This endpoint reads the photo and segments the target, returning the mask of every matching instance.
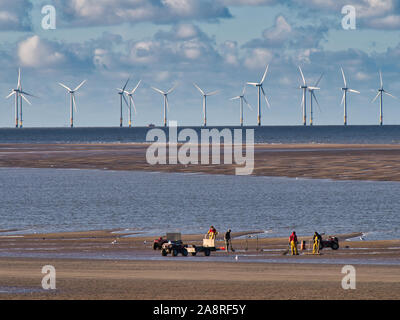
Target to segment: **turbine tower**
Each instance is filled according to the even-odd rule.
[[[22,99],[24,99],[27,103],[31,105],[30,101],[25,97],[25,95],[27,96],[36,97],[33,95],[23,91],[22,89],[21,80],[21,70],[19,67],[18,74],[18,79],[17,88],[12,90],[10,94],[6,97],[6,99],[10,98],[13,95],[15,95],[15,127],[18,128],[18,127],[22,128],[23,126],[23,122],[22,115],[23,117],[22,108]],[[19,110],[20,112],[20,119],[19,116]]]
[[[249,82],[246,84],[254,86],[258,89],[258,116],[257,123],[258,121],[258,126],[261,126],[261,93],[262,93],[264,97],[268,107],[270,108],[270,105],[267,97],[263,88],[263,84],[266,78],[268,70],[269,65],[267,65],[266,69],[262,78],[260,82],[259,83],[255,83]]]
[[[151,88],[164,96],[164,127],[167,127],[167,110],[169,110],[168,95],[174,91],[176,87],[176,85],[166,92],[163,91],[157,88],[153,87]]]
[[[303,125],[306,126],[307,124],[307,118],[306,120],[307,114],[307,110],[306,97],[308,88],[304,75],[300,66],[298,67],[300,72],[300,73],[303,83],[299,88],[302,89],[303,93],[302,97],[302,101],[303,117]]]
[[[315,87],[308,87],[308,91],[310,92],[310,126],[314,125],[313,124],[313,99],[314,99],[318,106],[319,108],[320,106],[314,92],[316,90],[320,90],[320,88],[318,86],[323,76],[323,74],[322,73],[320,77],[318,80],[314,86]]]
[[[136,115],[137,112],[133,97],[134,94],[139,86],[141,82],[141,80],[140,80],[134,89],[130,92],[124,91],[124,93],[128,96],[129,100],[129,128],[133,127],[132,126],[132,105],[133,107]]]
[[[246,86],[244,86],[242,93],[240,96],[237,96],[230,99],[231,100],[236,100],[240,99],[240,126],[243,127],[243,101],[248,106],[251,111],[252,109],[251,105],[250,105],[245,97],[245,94]]]
[[[207,97],[210,96],[215,95],[220,92],[219,91],[219,90],[208,93],[205,93],[197,84],[193,83],[194,85],[197,89],[203,96],[203,113],[204,119],[203,124],[205,128],[207,125]]]
[[[120,95],[120,127],[123,127],[123,100],[122,102],[123,98],[125,102],[128,106],[128,104],[124,95],[125,94],[125,90],[127,86],[130,79],[128,77],[128,79],[122,89],[116,89],[120,92],[117,93]]]
[[[66,89],[70,95],[70,127],[73,128],[74,124],[73,125],[74,117],[74,110],[77,111],[76,106],[75,93],[85,84],[87,80],[84,80],[73,90],[61,83],[59,83],[59,85]]]
[[[344,87],[340,89],[343,91],[343,96],[341,104],[344,104],[344,125],[347,126],[347,92],[357,93],[360,94],[360,92],[349,88],[348,87],[344,72],[342,67],[341,66],[342,77],[343,75]]]
[[[383,123],[383,94],[385,94],[394,98],[397,99],[397,97],[396,97],[384,90],[383,86],[383,82],[382,75],[381,71],[379,71],[380,79],[380,89],[378,89],[378,93],[374,99],[372,100],[372,104],[380,95],[380,124],[382,127]]]

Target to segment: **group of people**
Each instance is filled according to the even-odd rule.
[[[226,252],[228,252],[230,248],[233,253],[235,251],[232,246],[231,237],[231,229],[228,229],[226,233],[224,234],[225,248]],[[216,237],[218,233],[215,227],[213,226],[211,226],[207,234],[207,235],[209,238],[210,239],[216,239]]]
[[[289,238],[289,243],[291,250],[291,254],[294,255],[298,255],[298,247],[297,249],[298,241],[297,236],[295,231],[293,231]],[[317,232],[315,232],[313,238],[313,254],[319,254],[320,250],[320,244],[322,240],[322,236]]]

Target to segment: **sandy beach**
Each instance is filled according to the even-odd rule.
[[[283,144],[275,145],[261,144],[255,146],[255,168],[252,175],[349,180],[400,181],[400,164],[398,160],[400,155],[400,145],[303,144]],[[169,172],[197,172],[213,174],[235,174],[235,165],[156,165],[152,166],[147,163],[145,155],[148,146],[144,144],[80,144],[1,144],[0,149],[0,167],[56,168],[72,168],[114,170],[139,170]]]
[[[249,238],[240,234],[233,241],[236,253],[228,253],[221,251],[213,252],[211,256],[162,257],[159,251],[152,250],[152,237],[136,235],[119,230],[9,236],[2,234],[0,241],[0,299],[191,299],[284,299],[400,299],[400,240],[374,241],[348,241],[342,240],[358,234],[340,235],[341,247],[337,252],[327,248],[321,251],[321,255],[311,255],[310,250],[304,251],[298,256],[283,255],[287,247],[287,238]],[[45,265],[53,265],[56,269],[57,289],[53,291],[41,290],[41,268]],[[341,284],[344,275],[340,272],[345,264],[355,265],[357,273],[357,290],[343,290]],[[200,243],[201,235],[184,235],[184,243]],[[306,235],[299,240],[309,240]],[[224,245],[221,240],[216,245]]]

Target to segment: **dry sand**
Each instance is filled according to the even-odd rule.
[[[324,249],[319,256],[310,255],[305,252],[298,256],[285,256],[281,254],[287,247],[287,239],[279,238],[235,238],[232,243],[238,252],[228,254],[222,251],[212,253],[211,257],[161,257],[160,251],[152,250],[152,237],[134,236],[113,230],[100,231],[31,235],[16,238],[3,234],[0,239],[0,280],[0,299],[231,299],[400,299],[400,240],[382,241],[342,241],[340,250]],[[40,269],[45,265],[53,265],[56,269],[56,279],[57,291],[41,291],[41,282],[43,275]],[[353,264],[356,268],[356,290],[342,290],[341,283],[344,274],[340,273],[345,264]],[[198,243],[203,235],[184,235],[184,243]],[[342,235],[341,239],[356,235]],[[102,256],[114,258],[101,260]],[[217,246],[222,246],[224,242],[218,242]],[[385,261],[387,265],[376,265]],[[299,238],[308,240],[309,236]],[[76,256],[85,258],[68,258]]]
[[[343,180],[375,180],[400,181],[400,145],[373,145],[303,144],[271,145],[264,144],[255,146],[255,166],[254,175],[312,178],[325,178]],[[67,144],[38,144],[34,145],[22,144],[2,144],[0,148],[0,167],[60,168],[104,169],[113,170],[139,170],[173,172],[195,172],[225,174],[235,174],[235,165],[158,165],[152,166],[147,163],[145,156],[147,145],[143,144],[83,144],[79,145]]]

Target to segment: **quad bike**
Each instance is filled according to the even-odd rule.
[[[339,241],[337,237],[329,237],[328,239],[320,241],[320,251],[321,249],[329,247],[333,249],[331,250],[335,250],[339,249]]]
[[[163,256],[167,256],[168,254],[172,254],[172,256],[176,256],[179,254],[183,254],[181,255],[186,256],[188,255],[187,246],[183,244],[184,243],[180,240],[176,241],[167,241],[169,242],[163,244],[161,250],[162,257]]]

